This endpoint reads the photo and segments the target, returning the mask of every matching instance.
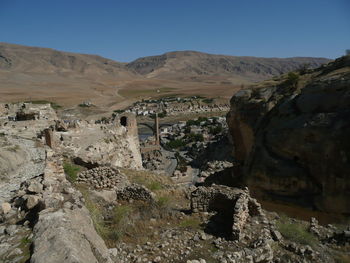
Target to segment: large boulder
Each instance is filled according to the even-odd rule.
[[[234,145],[235,156],[242,164],[241,172],[245,183],[250,189],[253,195],[262,198],[283,200],[329,212],[350,213],[350,177],[348,173],[350,166],[350,56],[339,59],[328,65],[312,72],[301,76],[298,85],[286,85],[286,81],[261,88],[253,88],[240,91],[231,100],[231,109],[227,119]]]
[[[109,252],[102,239],[96,232],[90,218],[88,210],[84,207],[80,209],[62,209],[52,213],[45,213],[40,215],[38,223],[34,226],[34,234],[36,238],[34,240],[34,250],[31,259],[31,263],[56,263],[64,262],[79,263],[110,263]]]

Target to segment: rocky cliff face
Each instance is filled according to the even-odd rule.
[[[325,211],[334,211],[346,214],[350,213],[350,201],[348,197],[350,189],[350,178],[348,174],[350,166],[350,141],[349,137],[350,131],[350,57],[346,56],[316,70],[301,74],[299,78],[292,74],[282,79],[238,92],[231,100],[231,109],[228,115],[228,123],[235,147],[235,156],[242,164],[241,171],[245,182],[255,196],[271,199],[277,199],[319,209]]]

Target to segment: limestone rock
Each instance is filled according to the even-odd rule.
[[[41,193],[43,190],[43,185],[40,183],[36,181],[32,181],[28,187],[27,189],[29,192],[36,193]]]
[[[96,232],[93,226],[88,212],[86,208],[72,210],[62,209],[52,213],[44,213],[39,216],[39,220],[34,229],[34,250],[31,259],[31,263],[61,263],[63,259],[67,263],[107,263],[111,262],[108,250],[100,236]]]
[[[283,82],[261,88],[253,88],[241,91],[231,98],[231,109],[227,119],[234,145],[235,156],[242,164],[243,183],[247,185],[255,197],[270,199],[280,198],[281,200],[301,205],[315,206],[320,210],[331,212],[350,213],[350,200],[348,196],[350,188],[350,177],[348,172],[350,168],[350,142],[349,138],[350,130],[349,122],[350,118],[350,56],[339,59],[329,65],[314,71],[310,75],[302,76],[299,86],[290,87]]]
[[[29,195],[27,198],[26,204],[26,208],[29,210],[33,208],[39,203],[40,197],[35,195]]]
[[[0,212],[4,214],[6,214],[10,212],[11,210],[11,204],[10,204],[6,202],[5,202],[1,204],[1,210]]]

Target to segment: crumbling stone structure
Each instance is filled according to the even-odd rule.
[[[135,137],[138,137],[138,131],[136,118],[134,114],[130,113],[123,113],[123,114],[119,116],[119,124],[124,127],[126,128],[128,134]]]
[[[255,199],[251,198],[247,189],[245,190],[215,185],[211,187],[199,187],[191,193],[191,208],[193,212],[209,212],[218,211],[225,214],[227,216],[231,216],[232,224],[232,240],[240,240],[242,236],[242,232],[249,217],[258,216],[264,216],[260,204]]]
[[[126,168],[141,169],[142,164],[136,119],[134,115],[130,114],[116,115],[113,121],[103,123],[91,121],[67,122],[55,122],[56,126],[55,138],[58,143],[57,150],[65,154],[78,161],[80,165],[90,168],[101,166],[126,167]]]
[[[145,187],[141,185],[135,184],[131,184],[121,189],[117,189],[116,191],[117,199],[127,201],[131,200],[135,200],[149,202],[153,202],[154,200],[153,193]]]
[[[121,188],[125,187],[128,184],[130,184],[127,178],[124,174],[120,173],[120,170],[114,167],[97,167],[92,169],[81,172],[78,174],[77,183],[84,183],[95,189]]]

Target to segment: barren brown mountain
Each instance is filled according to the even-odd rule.
[[[147,77],[152,78],[183,79],[206,78],[210,76],[216,76],[225,77],[233,83],[243,83],[260,81],[291,71],[295,70],[307,64],[311,68],[315,68],[330,61],[329,59],[321,58],[304,57],[286,58],[271,58],[245,57],[221,55],[216,55],[192,51],[177,51],[163,54],[164,55],[140,58],[128,64],[126,66]]]
[[[65,106],[72,106],[87,100],[97,105],[116,108],[125,106],[133,101],[146,97],[153,97],[169,95],[188,95],[219,96],[227,99],[243,84],[247,84],[269,78],[296,69],[305,64],[316,67],[330,60],[323,58],[289,58],[285,59],[273,58],[238,57],[219,55],[214,55],[191,51],[170,52],[160,56],[144,57],[129,63],[121,63],[95,55],[64,52],[46,48],[31,47],[5,43],[0,43],[0,101],[45,100],[53,101]]]

